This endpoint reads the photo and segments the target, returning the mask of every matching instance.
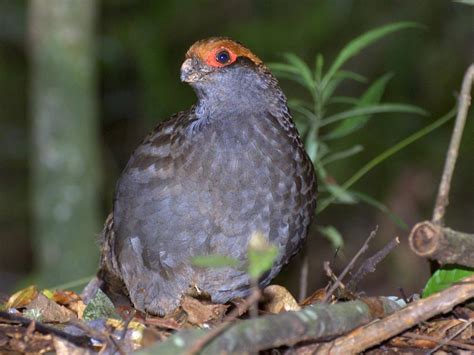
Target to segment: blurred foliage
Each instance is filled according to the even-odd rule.
[[[101,5],[97,50],[100,72],[101,135],[103,146],[104,189],[101,194],[104,218],[110,208],[116,179],[134,148],[152,127],[175,112],[189,107],[195,99],[192,89],[179,82],[179,70],[185,51],[195,40],[214,35],[230,36],[244,43],[266,62],[282,60],[281,53],[294,53],[307,63],[313,63],[315,53],[323,53],[326,63],[333,63],[341,48],[358,34],[388,23],[412,20],[427,29],[398,32],[366,49],[347,63],[343,70],[361,73],[366,80],[347,80],[339,88],[338,96],[362,97],[372,82],[384,87],[383,102],[408,102],[424,108],[431,113],[430,117],[416,116],[388,121],[384,118],[371,120],[355,134],[331,141],[332,152],[341,152],[351,147],[358,147],[346,153],[363,150],[347,159],[326,160],[332,175],[344,182],[377,152],[382,152],[451,109],[465,69],[473,59],[472,7],[447,0],[431,0],[382,2],[375,0],[303,0],[298,2],[257,0],[223,1],[199,0],[170,1],[102,0]],[[12,288],[12,282],[33,269],[34,252],[31,247],[28,190],[27,186],[29,150],[28,91],[28,47],[25,39],[27,2],[23,0],[0,0],[0,143],[0,241],[0,291]],[[410,218],[403,217],[409,225],[419,216],[430,215],[451,127],[447,124],[417,144],[413,144],[357,182],[356,190],[370,192],[371,197],[389,207],[400,204]],[[455,175],[447,220],[448,225],[464,230],[474,230],[472,184],[474,173],[468,160],[474,150],[473,119],[468,119]],[[359,205],[336,205],[316,218],[319,225],[334,225],[345,236],[349,255],[375,223],[381,223],[377,214]],[[387,261],[387,268],[372,279],[375,286],[383,285],[391,289],[402,285],[407,293],[423,286],[420,274],[425,267],[407,252]],[[318,276],[322,258],[331,258],[332,250],[316,238],[308,238],[312,269]],[[300,85],[286,80],[281,83],[287,96],[311,99]],[[412,192],[417,186],[418,176],[423,176],[422,185],[428,192],[419,196]],[[388,231],[390,224],[383,222],[379,234],[391,239],[396,231]],[[319,277],[312,277],[310,287],[318,283]],[[331,103],[333,108],[342,107],[344,103]]]

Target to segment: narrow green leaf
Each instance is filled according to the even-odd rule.
[[[300,104],[301,103],[294,101],[296,100],[291,100],[287,103],[291,110],[292,110],[299,113],[306,118],[311,121],[315,121],[316,117],[314,113],[304,105]]]
[[[314,80],[313,80],[310,68],[307,65],[301,58],[296,55],[292,53],[285,53],[284,56],[285,58],[289,63],[291,65],[298,70],[297,71],[304,80],[308,88],[308,89],[313,90],[315,85],[314,84]]]
[[[347,158],[352,156],[362,151],[364,147],[360,145],[356,145],[351,148],[338,152],[328,155],[325,159],[321,159],[321,164],[326,165],[327,165],[332,162]]]
[[[338,71],[326,86],[323,88],[322,97],[323,102],[326,103],[330,98],[338,87],[344,80],[349,79],[354,80],[358,82],[366,82],[366,78],[363,76],[353,72],[349,71]]]
[[[398,22],[376,28],[365,33],[357,37],[345,46],[338,55],[323,79],[323,87],[325,87],[344,63],[357,54],[366,47],[389,34],[403,29],[414,28],[422,28],[419,24],[412,22]]]
[[[364,76],[355,72],[346,70],[339,70],[339,71],[335,73],[334,78],[340,78],[353,80],[360,83],[365,83],[367,82],[367,78]]]
[[[355,106],[360,108],[379,103],[385,90],[386,85],[393,75],[392,73],[387,73],[372,83],[360,98]],[[368,121],[371,115],[361,115],[343,121],[334,129],[330,133],[326,135],[326,139],[334,139],[343,137],[363,127]]]
[[[214,254],[212,255],[208,255],[196,256],[192,258],[192,264],[199,267],[221,268],[224,267],[238,267],[239,261],[233,258],[227,256]]]
[[[464,278],[469,276],[474,275],[474,269],[465,267],[457,266],[445,266],[436,271],[430,278],[427,283],[422,293],[423,299],[435,293],[443,290],[449,287],[453,284],[460,281]]]
[[[325,187],[326,187],[328,192],[335,198],[335,201],[340,203],[347,204],[354,204],[358,201],[357,200],[352,194],[340,186],[335,184],[326,184]]]
[[[416,106],[404,104],[392,103],[385,103],[383,104],[373,105],[347,110],[321,120],[320,127],[350,118],[356,117],[361,115],[365,115],[379,113],[409,113],[423,115],[427,115],[426,111]]]
[[[267,65],[272,71],[277,72],[283,72],[293,74],[299,74],[299,70],[294,66],[289,64],[276,62],[274,63],[268,63]]]
[[[317,54],[316,58],[315,69],[315,80],[318,84],[321,80],[322,76],[322,72],[324,63],[324,59],[322,55],[323,54]]]
[[[376,208],[385,214],[389,216],[389,217],[396,225],[404,230],[408,230],[408,227],[406,223],[398,216],[390,210],[387,206],[368,195],[364,193],[356,191],[351,190],[351,192],[354,196],[358,197],[359,200],[364,202]]]
[[[331,244],[335,250],[341,249],[344,245],[344,240],[340,232],[333,226],[320,226],[317,228],[319,232],[331,242]]]
[[[296,83],[307,89],[306,85],[302,77],[297,73],[292,73],[285,71],[280,71],[274,70],[274,72],[278,77],[283,79],[287,79]]]
[[[404,148],[417,141],[441,126],[446,123],[455,116],[457,109],[455,108],[434,122],[411,135],[401,141],[395,145],[389,148],[371,160],[360,169],[340,187],[347,190],[375,167]],[[317,208],[316,213],[320,213],[336,200],[335,196],[331,196],[319,203]]]

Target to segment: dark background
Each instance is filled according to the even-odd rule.
[[[328,64],[349,40],[374,27],[402,20],[415,21],[425,26],[425,30],[408,30],[397,32],[365,50],[344,66],[373,80],[387,72],[395,73],[383,97],[386,102],[402,102],[419,106],[430,112],[430,116],[377,115],[362,132],[347,138],[343,145],[363,144],[363,153],[332,167],[331,173],[337,181],[343,181],[375,155],[441,116],[452,108],[465,70],[473,60],[474,27],[473,7],[450,1],[438,0],[381,2],[376,0],[279,1],[170,1],[104,0],[97,4],[96,39],[98,74],[98,94],[101,174],[102,180],[97,198],[103,220],[110,209],[115,182],[133,149],[156,123],[191,105],[195,99],[192,89],[179,81],[179,71],[185,51],[196,40],[210,36],[229,36],[242,42],[266,62],[281,61],[283,52],[293,52],[312,64],[317,53],[322,53]],[[31,222],[31,106],[29,102],[30,68],[28,33],[28,1],[0,0],[0,292],[10,292],[24,283],[35,282],[36,252],[31,240],[35,232]],[[310,258],[310,291],[326,283],[322,268],[322,261],[330,259],[336,271],[343,267],[375,226],[379,226],[378,235],[370,248],[373,252],[398,234],[403,244],[379,266],[377,272],[367,278],[362,288],[369,294],[397,294],[400,286],[408,293],[419,292],[428,277],[428,265],[413,256],[406,245],[408,231],[398,229],[391,220],[370,206],[359,204],[331,206],[316,218],[318,225],[334,225],[343,233],[346,244],[336,257],[328,241],[313,230],[307,246]],[[452,126],[450,122],[375,169],[357,184],[357,188],[384,202],[411,227],[415,222],[430,218]],[[474,230],[474,124],[471,113],[466,126],[452,188],[447,223],[450,227],[467,232]],[[296,289],[301,257],[297,257],[276,281]],[[99,247],[89,242],[91,258],[70,279],[90,275],[95,267]],[[363,92],[364,86],[349,81],[340,91],[354,97]],[[281,79],[281,84],[288,97],[297,97],[302,93],[293,85]],[[40,287],[53,287],[62,281],[40,283]]]

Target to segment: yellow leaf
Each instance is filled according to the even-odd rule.
[[[38,291],[36,286],[33,285],[28,287],[17,292],[11,296],[6,304],[6,308],[20,308],[24,307],[30,303],[37,295]]]

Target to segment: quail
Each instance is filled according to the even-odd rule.
[[[194,256],[221,255],[246,262],[249,240],[256,231],[278,248],[278,256],[270,270],[258,280],[260,286],[265,287],[300,248],[308,232],[316,203],[317,185],[313,166],[305,150],[289,111],[286,98],[275,78],[261,60],[241,43],[220,36],[195,42],[187,52],[181,68],[181,80],[193,88],[197,96],[197,103],[187,110],[178,113],[156,127],[134,151],[117,184],[112,212],[105,225],[102,237],[102,254],[99,275],[107,293],[123,293],[138,310],[158,315],[167,314],[178,306],[182,296],[196,288],[210,296],[213,302],[224,303],[237,297],[244,297],[250,293],[251,281],[245,270],[239,267],[205,268],[195,266],[192,260]]]

